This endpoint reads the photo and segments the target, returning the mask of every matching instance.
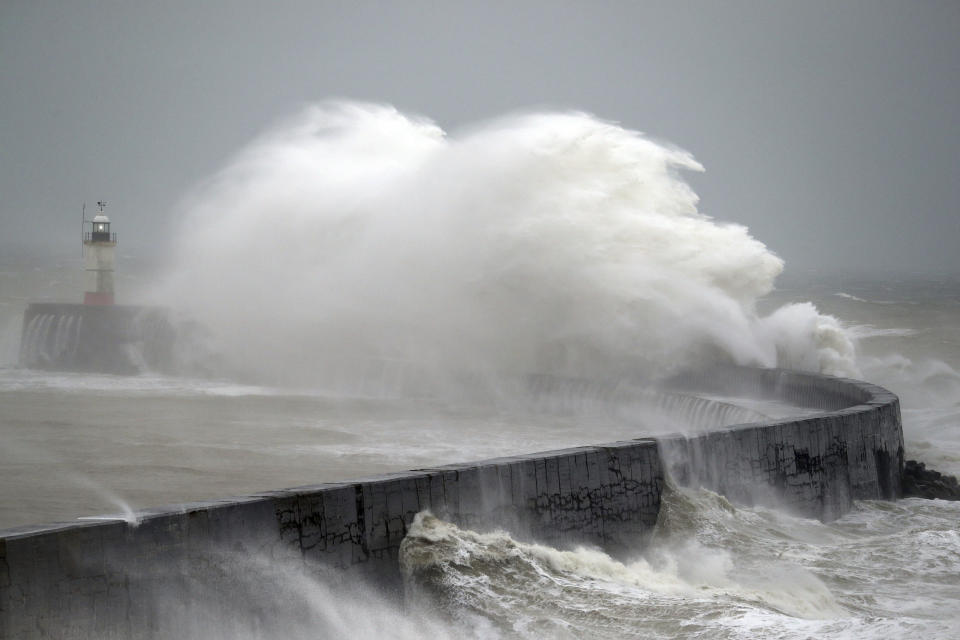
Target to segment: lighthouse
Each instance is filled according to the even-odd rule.
[[[81,239],[85,273],[83,304],[64,302],[31,302],[24,311],[18,363],[22,368],[132,375],[145,371],[172,372],[177,364],[175,356],[186,350],[177,346],[178,334],[165,309],[161,308],[114,303],[114,277],[117,236],[111,229],[111,222],[104,211],[107,203],[100,201],[98,215],[87,220],[85,206],[82,211]]]
[[[106,202],[100,201],[98,204],[100,211],[89,223],[92,229],[88,232],[84,231],[83,243],[84,249],[85,282],[84,305],[112,305],[114,301],[114,279],[116,236],[110,229],[110,220],[104,213]]]

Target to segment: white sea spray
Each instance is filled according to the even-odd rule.
[[[234,369],[281,381],[309,379],[323,371],[355,372],[366,361],[414,363],[441,381],[458,371],[533,371],[586,376],[634,372],[660,374],[717,360],[766,366],[784,365],[845,375],[856,374],[853,344],[837,322],[808,305],[794,306],[761,318],[754,303],[772,289],[783,262],[739,225],[719,222],[697,211],[698,197],[679,174],[703,169],[690,154],[584,113],[532,113],[508,116],[449,136],[429,120],[407,116],[388,106],[329,101],[314,106],[255,141],[185,203],[178,253],[169,279],[155,297],[209,326],[215,345]]]

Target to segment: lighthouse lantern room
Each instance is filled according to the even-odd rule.
[[[98,204],[100,211],[93,219],[85,222],[91,224],[91,229],[88,233],[84,228],[83,244],[84,250],[85,284],[84,305],[112,305],[114,301],[114,281],[115,249],[117,242],[116,234],[110,231],[110,220],[104,213],[106,202],[100,201]]]

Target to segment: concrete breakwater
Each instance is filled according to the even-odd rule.
[[[344,575],[367,578],[387,589],[399,587],[398,548],[415,514],[427,508],[465,528],[505,528],[515,537],[563,547],[581,543],[594,544],[616,554],[639,548],[652,532],[669,476],[677,482],[705,486],[744,503],[772,501],[798,513],[829,520],[845,513],[855,499],[890,499],[899,496],[904,453],[898,399],[891,393],[866,383],[787,371],[738,368],[686,377],[675,384],[707,392],[775,398],[824,411],[814,416],[730,426],[694,436],[648,438],[412,471],[341,483],[318,485],[140,512],[137,525],[121,521],[91,521],[0,531],[0,638],[177,637],[164,615],[163,598],[183,597],[199,582],[211,589],[231,584],[231,558],[256,555],[278,566],[304,567],[341,581]]]
[[[67,371],[78,371],[126,375],[139,373],[144,370],[166,370],[171,368],[170,362],[175,336],[167,313],[160,308],[122,305],[92,305],[61,303],[31,303],[24,314],[21,336],[19,363],[21,367]]]

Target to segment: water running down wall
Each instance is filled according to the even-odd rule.
[[[0,532],[0,638],[176,637],[162,608],[163,597],[185,597],[200,580],[206,590],[231,587],[230,556],[266,556],[275,566],[308,567],[338,583],[346,576],[365,577],[386,590],[399,588],[398,548],[414,516],[425,508],[461,526],[477,529],[504,528],[517,538],[536,540],[559,548],[587,542],[619,555],[638,548],[652,534],[668,479],[710,488],[741,502],[775,502],[799,514],[830,520],[848,511],[854,499],[893,499],[899,495],[904,452],[898,399],[891,393],[866,383],[782,370],[736,369],[689,377],[677,383],[701,390],[756,394],[823,409],[825,413],[799,419],[731,426],[694,437],[673,436],[635,440],[399,473],[345,483],[319,485],[140,512],[137,526],[121,521],[90,522],[21,528]]]
[[[139,373],[146,369],[155,370],[168,369],[175,335],[166,311],[160,308],[123,305],[92,305],[61,303],[31,303],[24,314],[20,342],[19,365],[27,368],[104,373],[126,375]]]

